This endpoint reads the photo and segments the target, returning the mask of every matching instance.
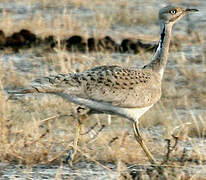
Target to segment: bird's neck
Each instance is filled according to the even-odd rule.
[[[160,73],[161,77],[163,76],[164,70],[166,66],[168,57],[169,47],[171,36],[172,24],[162,24],[164,23],[160,24],[160,38],[159,42],[158,47],[153,57],[151,62],[145,66],[143,67],[146,68],[153,69],[155,71]]]

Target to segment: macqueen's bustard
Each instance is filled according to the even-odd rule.
[[[149,159],[151,163],[155,163],[155,160],[145,144],[139,132],[138,125],[139,118],[155,104],[161,98],[161,85],[164,72],[167,62],[172,26],[185,15],[191,12],[199,11],[196,9],[182,8],[169,5],[159,10],[160,34],[160,38],[158,47],[150,63],[140,69],[134,68],[126,68],[118,66],[104,66],[96,67],[80,73],[66,74],[62,74],[40,78],[32,82],[28,88],[14,92],[14,94],[35,93],[50,93],[58,95],[74,103],[86,106],[94,112],[99,113],[115,114],[128,119],[133,123],[135,137]]]

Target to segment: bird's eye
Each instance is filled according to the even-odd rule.
[[[177,10],[172,10],[169,12],[173,15],[177,13]]]

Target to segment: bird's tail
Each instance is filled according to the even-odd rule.
[[[63,92],[63,90],[56,88],[43,87],[37,86],[38,87],[33,86],[26,88],[22,88],[15,90],[8,91],[8,94],[21,94],[36,93],[58,93]]]
[[[6,92],[11,95],[12,97],[12,95],[16,95],[32,93],[58,93],[63,92],[63,88],[59,87],[58,84],[59,83],[53,82],[50,78],[46,77],[41,78],[34,80],[36,81],[31,82],[31,83],[28,87],[24,88],[22,88],[15,90],[10,90]]]
[[[12,95],[13,94],[20,94],[35,93],[39,93],[39,92],[36,88],[30,87],[26,88],[22,88],[14,90],[10,90],[6,91],[9,92],[7,93]]]

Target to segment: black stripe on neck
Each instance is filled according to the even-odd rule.
[[[160,48],[162,48],[163,43],[165,36],[165,26],[164,26],[161,34],[160,41]]]

